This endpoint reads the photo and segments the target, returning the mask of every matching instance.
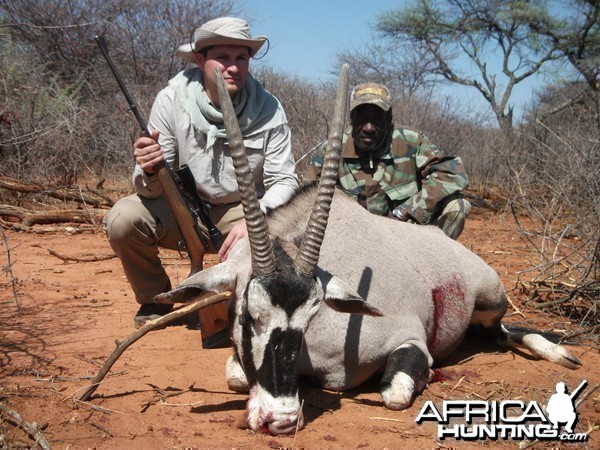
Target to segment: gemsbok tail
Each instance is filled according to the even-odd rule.
[[[540,359],[546,360],[560,365],[570,369],[577,369],[582,366],[582,362],[568,350],[556,342],[553,342],[549,339],[556,340],[556,335],[545,334],[532,330],[502,325],[501,328],[502,335],[497,339],[499,344],[510,347],[524,347],[529,350],[532,354]]]

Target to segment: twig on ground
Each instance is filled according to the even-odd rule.
[[[456,384],[450,389],[449,394],[453,392],[454,390],[458,388],[458,386],[462,383],[465,378],[465,376],[462,376]]]
[[[384,417],[371,416],[373,417],[369,417],[369,419],[374,420],[378,420],[387,421],[404,423],[407,421],[403,420],[390,418]]]
[[[145,412],[150,406],[159,404],[160,403],[165,403],[165,399],[172,397],[178,396],[184,393],[189,392],[194,388],[194,383],[186,389],[178,389],[172,392],[168,392],[154,385],[150,384],[150,385],[158,394],[156,395],[150,400],[146,402],[142,405],[141,412]]]
[[[108,430],[108,429],[94,421],[90,421],[89,424],[95,427],[104,433],[112,437],[114,437],[114,434]]]
[[[37,445],[44,450],[52,448],[38,428],[35,422],[30,423],[26,421],[15,411],[11,409],[6,407],[4,404],[0,403],[0,412],[12,418],[17,422],[17,426],[27,433],[36,442],[30,447],[33,448]]]
[[[17,312],[21,310],[17,295],[17,288],[16,286],[17,282],[12,271],[12,265],[10,249],[8,239],[4,231],[4,227],[0,224],[0,229],[5,244],[6,250],[7,260],[7,264],[4,268],[4,270],[9,277],[13,296],[14,302],[17,308]]]
[[[507,300],[513,309],[514,309],[515,313],[526,319],[525,315],[521,312],[521,311],[514,303],[510,297],[511,296],[506,295]]]
[[[596,325],[594,326],[585,328],[585,329],[580,330],[572,332],[568,334],[567,334],[561,338],[561,342],[569,341],[571,339],[575,337],[582,336],[594,336],[598,334],[598,330],[600,329],[600,325]]]
[[[104,408],[92,404],[88,402],[82,401],[78,401],[78,405],[83,405],[87,407],[88,407],[94,411],[101,412],[101,413],[109,415],[114,413],[123,415],[124,413],[120,411]]]
[[[62,255],[52,249],[48,249],[48,251],[51,255],[56,257],[60,259],[65,262],[71,261],[78,262],[92,262],[103,261],[116,258],[116,254],[104,255],[99,255],[87,257],[75,257]]]

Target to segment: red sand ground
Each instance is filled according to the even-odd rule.
[[[531,357],[472,342],[465,343],[437,372],[438,381],[431,384],[410,409],[401,412],[384,409],[377,390],[377,379],[352,392],[325,391],[303,382],[301,386],[306,426],[294,436],[274,437],[239,428],[238,422],[245,408],[246,396],[227,390],[223,367],[231,349],[203,350],[195,317],[144,336],[124,353],[88,403],[74,402],[114,349],[116,340],[123,340],[133,332],[133,316],[137,307],[117,259],[92,262],[65,262],[48,251],[77,258],[112,255],[104,234],[27,234],[6,231],[10,251],[12,276],[17,280],[18,300],[22,310],[18,312],[7,272],[0,280],[3,291],[0,313],[0,402],[30,422],[35,422],[54,449],[277,448],[479,448],[486,445],[517,447],[516,441],[472,443],[437,439],[434,424],[415,425],[415,418],[427,399],[439,403],[444,399],[537,401],[544,406],[560,380],[572,389],[586,378],[592,386],[599,381],[600,356],[597,347],[587,340],[571,350],[585,363],[583,368],[575,372]],[[498,270],[508,291],[514,289],[519,273],[535,263],[511,218],[478,210],[471,217],[460,240]],[[577,326],[534,308],[515,290],[510,296],[522,315],[511,309],[506,320],[543,330],[577,331]],[[587,444],[575,444],[575,448],[600,448],[597,428],[600,421],[600,391],[594,392],[578,407],[579,421],[576,431],[591,433]],[[20,448],[33,442],[4,417],[0,422],[0,448]],[[169,252],[163,254],[174,283],[181,281],[188,272],[186,261]],[[2,242],[2,267],[7,268],[6,244]],[[555,441],[534,446],[548,448],[563,445]]]

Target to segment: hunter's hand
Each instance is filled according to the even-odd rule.
[[[233,227],[226,237],[221,247],[218,252],[218,255],[221,260],[226,260],[228,256],[231,249],[237,241],[244,237],[248,236],[248,233],[245,220],[242,220]]]
[[[164,160],[163,150],[158,143],[159,131],[155,130],[151,133],[151,138],[145,135],[138,138],[134,144],[134,154],[135,160],[144,171],[149,174],[153,174],[155,171],[155,166],[160,162]]]
[[[403,222],[407,222],[411,223],[413,222],[411,216],[403,209],[399,207],[396,207],[392,212],[393,216],[397,219]]]

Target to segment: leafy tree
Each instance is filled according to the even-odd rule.
[[[554,39],[548,34],[544,34],[534,31],[538,24],[543,24],[545,31],[549,32],[549,26],[563,23],[553,17],[546,0],[417,0],[410,8],[397,9],[378,15],[376,29],[384,35],[409,44],[433,57],[435,63],[428,72],[430,76],[444,79],[450,82],[476,88],[490,105],[501,128],[507,131],[513,130],[513,106],[508,102],[516,85],[540,71],[543,65],[565,57],[566,39]],[[464,70],[464,56],[470,61],[472,70]],[[500,69],[495,69],[491,62],[499,57]],[[586,3],[599,3],[592,0]]]
[[[562,21],[551,20],[544,24],[534,24],[534,30],[550,38],[564,56],[583,78],[592,90],[596,91],[600,90],[600,24],[599,20],[600,4],[599,0],[573,0],[571,12]]]
[[[590,98],[596,101],[595,115],[596,127],[600,127],[600,24],[599,20],[600,4],[599,0],[573,0],[572,5],[567,14],[558,21],[551,17],[536,23],[532,23],[532,30],[548,39],[555,46],[565,59],[581,78],[581,82],[573,84],[576,88],[574,93],[562,102],[552,102],[551,107],[545,112],[544,117],[560,112],[565,108],[582,102],[589,103]]]
[[[435,80],[428,79],[426,75],[430,71],[435,62],[429,55],[416,51],[408,46],[398,46],[394,39],[388,39],[377,42],[370,42],[366,45],[355,48],[344,50],[338,54],[336,68],[347,62],[352,69],[349,82],[351,86],[364,82],[375,82],[385,84],[393,93],[395,98],[399,98],[405,101],[409,101],[418,93],[429,89],[435,84]]]

